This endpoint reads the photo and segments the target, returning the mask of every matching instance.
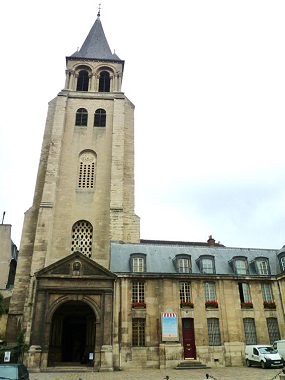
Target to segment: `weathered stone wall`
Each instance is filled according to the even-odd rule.
[[[283,305],[282,298],[284,294],[284,281],[278,282],[269,278],[248,278],[238,279],[233,277],[211,276],[179,277],[159,275],[155,276],[141,275],[137,278],[133,275],[121,275],[116,286],[116,295],[117,299],[114,317],[114,345],[116,349],[114,356],[117,366],[121,365],[124,368],[148,367],[161,368],[173,367],[184,359],[183,349],[182,318],[191,318],[194,322],[194,328],[197,359],[211,366],[238,366],[244,364],[244,355],[245,339],[243,318],[254,318],[258,344],[270,344],[267,323],[267,318],[277,318],[281,339],[284,337]],[[161,313],[167,311],[177,313],[179,337],[177,342],[163,342],[161,338]],[[146,347],[132,347],[132,318],[144,318],[146,325]],[[132,280],[145,281],[145,295],[146,309],[132,309],[131,298]],[[180,309],[179,288],[179,282],[181,281],[191,281],[192,299],[195,308]],[[204,287],[204,281],[214,281],[216,289],[216,298],[220,306],[216,309],[209,309],[205,308]],[[219,322],[221,341],[221,346],[209,346],[207,318],[217,318]],[[238,285],[240,281],[249,283],[253,305],[253,309],[242,309],[241,304]],[[261,285],[263,281],[271,283],[276,309],[264,309],[261,291]],[[120,296],[121,302],[121,308],[118,300]],[[122,358],[120,364],[118,357]],[[121,348],[121,356],[118,355]],[[115,317],[120,314],[120,318]],[[147,354],[152,351],[152,355]]]

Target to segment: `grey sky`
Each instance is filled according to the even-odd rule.
[[[284,132],[285,68],[284,35],[285,1],[227,1],[160,1],[102,0],[101,21],[111,49],[126,62],[122,90],[135,105],[136,181],[136,212],[141,218],[141,238],[194,241],[205,241],[211,233],[217,241],[229,246],[272,248],[281,248],[285,242]],[[0,213],[6,211],[5,222],[12,224],[12,238],[19,247],[24,212],[31,206],[48,103],[63,88],[65,77],[65,58],[81,46],[96,17],[98,3],[90,0],[79,2],[73,0],[49,1],[6,2],[2,7],[5,18],[1,24],[2,115],[0,133],[0,171],[2,183],[0,191]]]

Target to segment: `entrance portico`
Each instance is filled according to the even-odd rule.
[[[109,349],[107,361],[104,355],[106,346],[112,347],[111,327],[113,319],[113,294],[115,275],[81,253],[77,252],[47,267],[35,274],[35,304],[33,308],[33,321],[31,325],[31,346],[37,347],[37,352],[41,352],[38,361],[33,361],[34,369],[44,369],[51,367],[66,365],[70,366],[89,365],[100,371],[108,371],[113,370],[113,361]]]

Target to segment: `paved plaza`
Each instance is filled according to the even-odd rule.
[[[186,370],[177,370],[173,369],[165,370],[153,369],[137,370],[139,371],[132,370],[112,372],[53,372],[31,373],[29,378],[33,380],[97,380],[159,380],[163,380],[168,376],[170,380],[206,380],[206,374],[210,374],[209,379],[224,380],[234,379],[247,380],[263,380],[280,379],[279,374],[281,370],[279,369],[268,369],[240,367],[228,367],[226,368],[217,368]]]

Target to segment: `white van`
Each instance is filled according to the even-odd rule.
[[[252,365],[258,365],[264,368],[268,368],[273,367],[271,368],[283,367],[283,360],[279,353],[270,345],[250,345],[245,347],[245,356],[246,364],[249,368]]]
[[[285,340],[278,340],[273,343],[273,348],[278,351],[278,352],[283,359],[285,359]]]

